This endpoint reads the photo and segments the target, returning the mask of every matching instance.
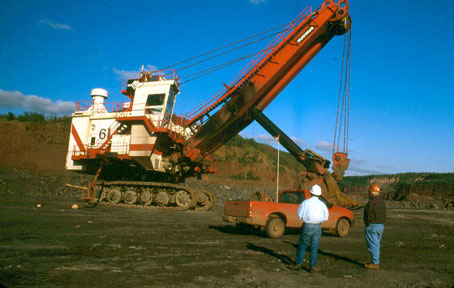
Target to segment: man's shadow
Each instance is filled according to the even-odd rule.
[[[336,260],[339,260],[347,262],[358,266],[363,267],[363,263],[360,262],[356,260],[348,258],[348,257],[337,255],[336,254],[318,249],[318,253],[332,258]],[[286,241],[282,241],[285,243],[291,245],[296,249],[298,248],[298,244]],[[306,250],[306,251],[310,251],[310,246],[308,246]]]
[[[246,247],[250,250],[257,251],[276,258],[280,261],[285,265],[289,265],[294,263],[293,262],[291,258],[285,255],[283,255],[272,250],[264,247],[258,246],[254,244],[247,242],[247,246]]]
[[[238,224],[236,225],[223,225],[215,226],[211,225],[207,227],[210,229],[214,229],[226,234],[247,235],[254,235],[263,237],[267,237],[264,231],[259,227],[255,227],[251,225],[243,224],[244,225]],[[299,235],[300,233],[300,228],[286,228],[285,236],[286,235]]]
[[[247,242],[247,249],[263,253],[270,256],[274,257],[287,266],[288,265],[294,264],[294,262],[291,257],[278,253],[270,249],[263,247]],[[348,258],[348,257],[337,255],[336,254],[318,249],[318,253],[335,259],[335,260],[339,260],[363,267],[363,263],[360,262],[353,259]],[[297,249],[299,244],[295,244],[287,241],[283,241],[283,243],[285,243],[289,244],[293,246]]]
[[[211,225],[207,228],[217,230],[223,233],[229,234],[240,235],[251,235],[262,236],[263,232],[259,229],[250,225],[241,225],[231,226],[233,225],[215,226]]]
[[[217,230],[221,232],[229,234],[246,235],[264,236],[263,232],[259,229],[253,227],[249,225],[239,225],[235,226],[229,225],[225,225],[223,226],[210,226],[207,228]],[[263,247],[247,242],[247,248],[250,250],[257,251],[276,258],[281,261],[285,265],[289,265],[295,262],[289,257],[273,251],[273,250]],[[334,259],[344,261],[358,266],[363,267],[363,263],[353,259],[326,251],[318,249],[318,253]],[[291,245],[295,248],[295,255],[298,244],[287,241],[281,241],[284,243]],[[294,229],[293,233],[299,233],[299,229]],[[308,251],[310,246],[309,245],[306,251]],[[331,236],[329,233],[327,236]]]

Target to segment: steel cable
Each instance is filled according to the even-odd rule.
[[[183,60],[179,62],[163,68],[159,70],[162,70],[169,69],[190,61],[201,57],[232,46],[248,40],[270,32],[288,25],[289,24],[285,24],[270,29],[268,30],[254,35],[235,42],[226,45],[209,51],[203,53],[193,57]],[[267,38],[269,37],[265,37],[260,40],[262,40]],[[294,21],[290,22],[291,23]]]
[[[343,152],[348,153],[349,122],[350,106],[350,87],[351,65],[351,28],[346,34],[344,38],[344,45],[341,69],[338,100],[336,119],[333,144],[333,154],[340,151],[339,147],[341,139],[341,135],[343,131]]]

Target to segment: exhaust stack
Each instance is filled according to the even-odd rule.
[[[88,111],[92,111],[95,113],[106,113],[108,112],[104,105],[104,101],[108,98],[108,93],[109,92],[104,89],[100,88],[95,88],[91,90],[91,97],[93,98],[93,102],[92,106],[88,109]]]

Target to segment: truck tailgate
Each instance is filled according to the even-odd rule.
[[[224,215],[226,216],[247,217],[249,213],[250,207],[250,201],[226,201],[225,204],[224,211]]]

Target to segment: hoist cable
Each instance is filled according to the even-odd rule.
[[[277,29],[284,27],[293,22],[292,20],[292,22],[272,28],[268,30],[254,35],[235,42],[226,45],[206,52],[190,58],[183,60],[179,62],[163,68],[159,70],[163,70],[171,68],[182,64],[187,62],[201,57],[215,52],[226,48],[237,44],[259,36],[270,32]]]
[[[346,130],[346,135],[344,147],[345,147],[345,153],[348,153],[349,132],[349,128],[350,102],[350,96],[351,66],[351,28],[348,33],[348,45],[347,52],[348,50],[347,63],[347,79],[348,77],[346,89],[347,97],[347,102],[346,119],[347,119],[345,128]]]
[[[340,151],[339,147],[341,140],[341,136],[343,133],[343,145],[342,150],[344,153],[348,153],[349,122],[350,106],[350,87],[351,65],[351,31],[349,30],[344,38],[344,46],[342,60],[339,90],[337,111],[336,118],[336,122],[334,134],[333,149],[333,154]]]
[[[258,42],[290,30],[292,27],[285,29],[278,32],[274,33],[253,41],[247,43],[224,52],[215,55],[197,62],[184,67],[179,69],[179,71],[183,70],[215,58],[231,52]],[[218,69],[218,67],[224,64],[220,64],[197,72],[180,78],[180,79],[187,78],[194,75],[203,73],[202,77],[203,76],[215,71],[219,70],[222,68],[229,66],[230,65],[226,65]],[[249,57],[257,54],[271,48],[266,48],[261,51],[240,58],[240,60],[234,60],[226,63],[234,62],[230,64],[232,64]],[[254,36],[260,35],[284,26],[285,25],[281,25],[280,27],[274,28],[262,33],[261,33]],[[183,84],[201,77],[197,77],[196,78],[180,83]],[[213,69],[214,70],[208,73],[204,73],[205,71]],[[294,23],[293,21],[288,24]],[[240,40],[236,43],[241,42]],[[252,36],[248,38],[253,38]],[[203,54],[208,54],[207,52]],[[192,57],[195,58],[197,57]]]
[[[344,63],[345,52],[346,42],[346,37],[344,37],[344,46],[342,62],[341,69],[340,80],[339,87],[338,100],[337,109],[336,120],[334,136],[333,143],[333,155],[336,149],[336,142],[338,143],[336,140],[337,134],[338,122],[339,116],[339,112],[340,100],[342,88],[343,73]],[[337,151],[338,149],[338,144],[337,146]]]
[[[220,64],[201,71],[179,78],[182,79],[189,78],[189,77],[197,75],[199,76],[197,76],[189,79],[180,83],[180,85],[182,85],[189,82],[194,80],[211,73],[231,65],[236,63],[240,61],[258,54],[262,52],[262,49],[261,51],[250,54],[243,57]],[[199,73],[200,74],[202,75],[198,75]]]
[[[349,124],[350,116],[349,118],[350,112],[350,99],[351,75],[351,37],[352,32],[350,27],[349,34],[349,47],[348,45],[349,50],[348,67],[348,113],[347,118],[348,116],[347,129],[347,147],[346,151],[348,154],[348,146],[349,140],[348,142],[349,136]]]
[[[347,52],[346,65],[344,81],[344,88],[343,86],[344,92],[344,108],[345,108],[343,112],[344,112],[343,135],[343,151],[345,154],[346,146],[346,142],[347,114],[347,95],[348,89],[347,91],[348,85],[348,66],[349,52],[348,45],[349,41],[347,39],[347,45],[346,54]]]
[[[234,51],[240,49],[258,42],[276,35],[280,33],[281,32],[276,32],[278,33],[271,34],[267,36],[256,40],[231,49],[215,55],[210,57],[191,64],[178,69],[178,71],[182,71],[183,70],[191,67],[205,62],[215,58]]]
[[[227,62],[217,65],[211,67],[191,74],[183,77],[180,77],[180,79],[185,79],[193,76],[197,76],[187,80],[180,83],[180,85],[187,83],[194,80],[211,73],[226,67],[253,56],[272,49],[275,46],[270,46],[272,47],[266,47],[257,52],[252,53],[247,55]],[[285,30],[282,31],[278,33],[281,33]]]
[[[257,37],[283,27],[287,27],[284,29],[256,40],[249,42],[237,47],[235,47],[227,51],[222,52],[215,55],[183,67],[177,69],[180,71],[202,63],[231,52],[240,49],[276,35],[279,35],[294,28],[292,24],[297,22],[299,18],[296,18],[290,22],[286,24],[275,27],[265,31],[243,39],[229,44],[212,50],[190,58],[179,62],[175,64],[165,67],[157,71],[160,71],[180,65],[187,62],[201,57],[215,52],[240,43]],[[202,70],[187,76],[181,77],[179,79],[187,78],[194,75],[201,74],[201,75],[190,79],[180,83],[180,85],[184,84],[201,77],[221,69],[256,54],[260,53],[259,51],[258,53],[254,53],[226,63],[214,66],[210,68]],[[267,50],[266,48],[261,51]]]

